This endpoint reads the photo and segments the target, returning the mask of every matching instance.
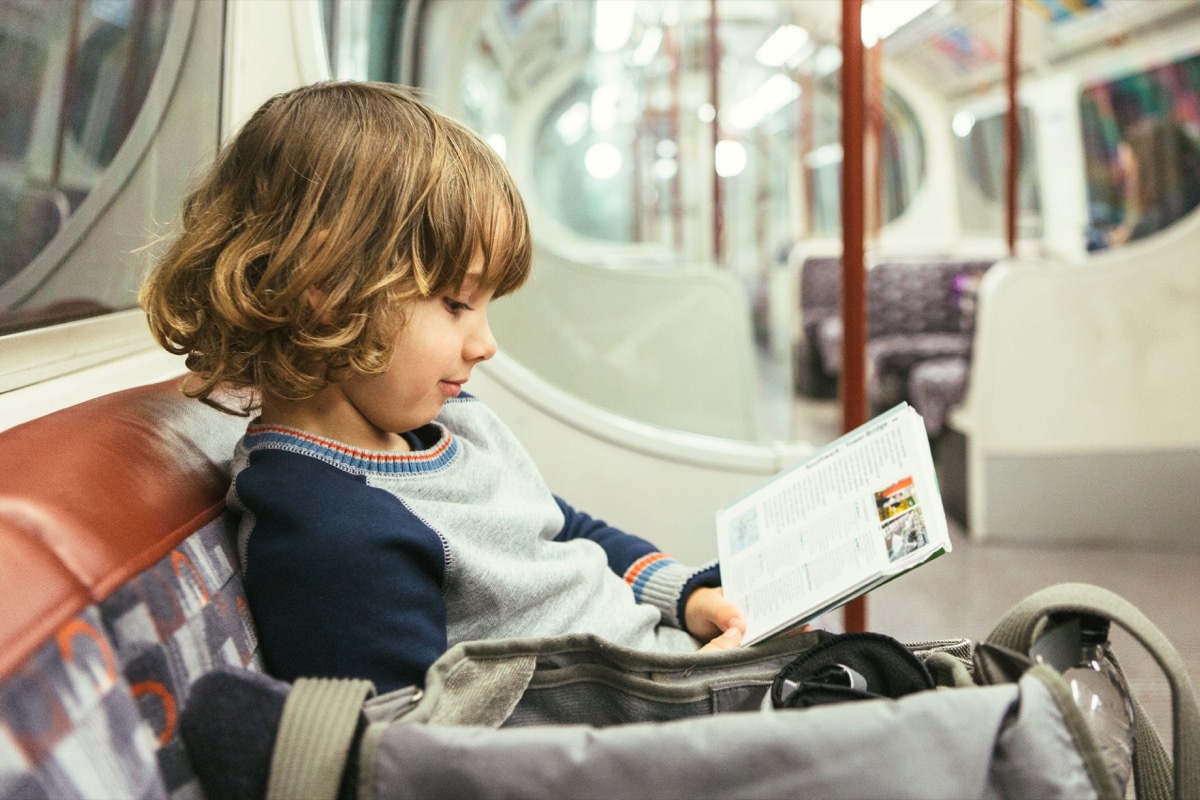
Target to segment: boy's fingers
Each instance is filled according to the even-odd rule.
[[[740,646],[742,635],[742,631],[736,628],[731,627],[702,647],[701,650],[718,650],[735,649]]]

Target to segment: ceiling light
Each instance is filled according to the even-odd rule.
[[[771,67],[779,67],[787,63],[792,56],[809,42],[810,36],[807,30],[797,25],[789,24],[780,27],[757,49],[755,56],[756,60],[763,65]]]

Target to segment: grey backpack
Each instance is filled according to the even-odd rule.
[[[798,633],[739,650],[684,655],[635,652],[586,635],[460,643],[430,667],[424,691],[411,687],[376,697],[369,681],[302,679],[289,687],[262,676],[218,673],[197,683],[183,719],[183,734],[209,796],[292,798],[771,798],[1120,798],[1093,735],[1057,670],[1024,658],[1050,614],[1085,613],[1108,618],[1134,635],[1164,670],[1173,693],[1173,760],[1136,702],[1135,789],[1137,798],[1200,798],[1200,714],[1182,658],[1156,627],[1129,603],[1105,590],[1082,584],[1064,584],[1038,592],[1016,606],[978,648],[965,640],[902,646],[877,634]],[[229,751],[212,745],[237,739],[245,725],[218,711],[238,699],[237,686],[251,685],[277,699],[281,713],[259,784],[230,787]],[[216,718],[236,729],[213,729]]]

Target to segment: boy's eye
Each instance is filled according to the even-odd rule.
[[[471,310],[471,307],[467,304],[446,296],[443,301],[446,308],[451,314],[456,316],[462,312]]]

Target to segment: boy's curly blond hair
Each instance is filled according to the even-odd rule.
[[[386,368],[408,303],[459,289],[474,255],[482,251],[485,266],[481,286],[501,296],[518,288],[528,276],[532,254],[528,220],[516,186],[499,156],[471,130],[437,113],[395,85],[354,82],[330,82],[303,87],[273,97],[256,111],[184,202],[181,231],[152,270],[139,295],[154,336],[170,353],[183,354],[195,377],[185,392],[206,401],[218,386],[288,399],[310,398],[332,381],[354,374],[378,374]]]

